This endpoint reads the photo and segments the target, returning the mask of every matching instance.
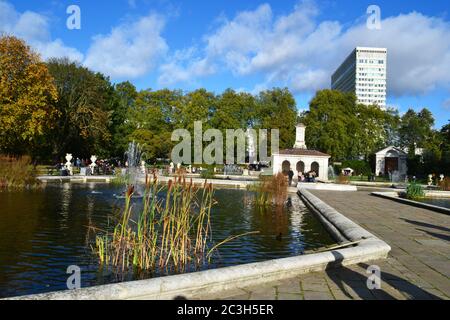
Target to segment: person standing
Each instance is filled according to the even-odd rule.
[[[302,172],[300,170],[298,173],[298,182],[303,182],[304,181],[304,177]]]
[[[291,168],[288,173],[289,182],[289,186],[291,186],[294,174],[294,173]]]

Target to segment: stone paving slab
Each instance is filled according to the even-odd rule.
[[[371,196],[369,191],[346,192],[320,191],[314,190],[312,193],[344,215],[388,243],[392,248],[388,258],[384,260],[374,261],[369,264],[379,266],[381,270],[381,289],[368,290],[366,283],[368,275],[366,271],[369,265],[365,263],[301,275],[292,279],[272,283],[263,287],[253,288],[241,288],[249,291],[249,298],[265,300],[286,299],[309,300],[330,299],[345,300],[350,299],[383,300],[394,299],[398,300],[411,299],[450,299],[450,216],[440,213],[421,208],[413,207],[381,198]],[[237,298],[223,293],[211,299]],[[300,288],[296,287],[299,282]]]

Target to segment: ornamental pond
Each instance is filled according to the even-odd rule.
[[[81,286],[86,287],[123,281],[128,281],[167,275],[165,274],[134,274],[120,277],[106,268],[102,268],[91,248],[94,236],[89,230],[93,226],[100,229],[111,229],[111,221],[124,204],[124,199],[117,199],[113,196],[123,191],[123,187],[108,184],[94,183],[68,183],[48,184],[44,189],[21,191],[0,191],[0,298],[55,291],[67,289],[66,282],[70,274],[66,274],[68,266],[75,265],[81,268]],[[254,204],[255,193],[239,189],[216,189],[213,196],[217,202],[211,213],[212,243],[219,243],[228,237],[254,231],[259,233],[243,236],[221,245],[212,257],[211,263],[200,266],[199,270],[222,267],[300,255],[309,250],[331,245],[335,242],[316,217],[306,208],[297,195],[290,194],[286,206],[282,208],[269,207],[261,208]],[[139,207],[139,201],[135,199],[133,205]]]

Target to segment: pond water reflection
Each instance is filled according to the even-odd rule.
[[[421,202],[437,206],[446,208],[450,208],[450,198],[424,198],[426,199],[421,199],[417,201]]]

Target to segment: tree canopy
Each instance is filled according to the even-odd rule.
[[[255,118],[254,122],[256,128],[267,129],[279,129],[279,149],[292,148],[295,142],[295,126],[297,123],[297,114],[298,114],[295,100],[291,92],[286,88],[273,88],[275,89],[263,91],[257,96],[256,101]]]
[[[433,130],[434,120],[433,116],[428,109],[425,108],[420,111],[416,113],[413,109],[409,109],[401,118],[401,123],[399,129],[399,133],[400,145],[405,148],[407,148],[410,155],[414,155],[416,148],[423,148],[426,146],[427,140],[431,135]]]
[[[444,173],[448,174],[450,172],[449,163],[449,154],[447,150],[446,142],[448,138],[445,133],[447,129],[445,125],[440,132],[434,129],[434,117],[428,109],[424,108],[416,113],[413,109],[410,109],[402,116],[399,129],[399,144],[408,151],[408,170],[410,174],[422,176],[432,173],[440,174]]]
[[[323,90],[317,92],[316,96],[311,100],[310,105],[309,112],[305,112],[301,117],[301,121],[307,126],[306,142],[309,148],[321,150],[331,155],[333,160],[338,160],[355,159],[363,156],[366,160],[376,150],[388,145],[395,140],[395,133],[398,122],[398,116],[394,110],[383,110],[376,106],[368,106],[357,103],[355,95],[351,93],[344,93],[333,90]]]
[[[39,56],[23,41],[17,38],[9,36],[0,37],[0,152],[18,154],[24,153],[39,146],[41,140],[49,128],[52,128],[59,115],[55,105],[58,97],[56,87],[46,65],[41,61]]]
[[[107,78],[101,74],[92,72],[88,69],[66,59],[51,59],[47,64],[57,89],[58,101],[54,104],[60,115],[54,128],[46,141],[51,145],[52,155],[58,158],[68,152],[87,158],[94,150],[98,153],[105,153],[105,143],[110,142],[111,136],[109,125],[116,107],[114,97],[114,89]]]
[[[186,129],[193,135],[195,121],[201,121],[204,131],[211,128],[218,129],[223,132],[227,129],[279,129],[279,148],[291,148],[295,140],[295,124],[300,120],[307,126],[306,143],[310,149],[316,149],[330,154],[334,161],[368,160],[373,153],[389,145],[394,145],[409,151],[408,164],[412,174],[450,170],[450,123],[439,131],[434,129],[434,119],[430,111],[425,108],[417,112],[410,108],[401,118],[396,110],[358,104],[354,94],[330,90],[319,90],[309,103],[309,110],[298,117],[295,99],[288,88],[273,88],[254,95],[229,89],[217,94],[202,88],[189,92],[165,89],[157,90],[147,89],[139,90],[129,81],[114,84],[105,76],[67,59],[51,59],[45,64],[39,57],[24,41],[14,37],[4,36],[0,38],[0,152],[20,155],[27,154],[40,161],[53,161],[61,159],[66,152],[78,157],[88,157],[93,154],[103,157],[123,157],[128,143],[134,140],[142,145],[148,160],[169,157],[172,147],[171,134],[174,129]],[[416,150],[422,150],[422,155],[416,155]],[[360,171],[368,171],[365,164]]]

